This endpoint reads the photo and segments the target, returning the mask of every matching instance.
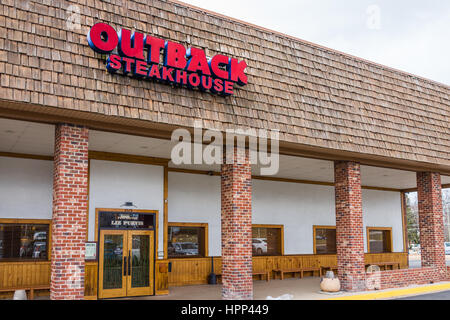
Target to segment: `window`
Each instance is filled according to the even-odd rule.
[[[387,253],[392,252],[392,228],[367,228],[368,248],[368,253]]]
[[[283,226],[275,226],[255,225],[252,229],[252,252],[254,256],[279,256],[283,254]]]
[[[314,226],[314,254],[337,254],[336,243],[336,227],[320,226]]]
[[[169,223],[168,234],[168,258],[207,257],[207,250],[208,224]]]
[[[0,220],[0,260],[49,260],[49,240],[50,222],[45,222],[37,220],[23,220],[25,221],[17,220],[7,222],[4,220]]]

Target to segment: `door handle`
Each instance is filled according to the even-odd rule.
[[[124,264],[123,268],[124,272],[124,276],[127,276],[127,257],[124,257]]]
[[[131,260],[132,262],[131,257],[131,251],[129,251],[128,262],[128,276],[131,276]]]

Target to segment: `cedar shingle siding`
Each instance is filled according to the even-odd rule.
[[[0,6],[0,99],[143,120],[181,126],[193,126],[194,119],[203,119],[204,126],[224,129],[235,125],[281,130],[280,137],[282,141],[316,147],[436,164],[450,168],[450,131],[449,126],[450,104],[450,87],[387,68],[286,36],[168,1],[152,0],[82,0],[74,1],[50,0],[2,0]],[[208,57],[219,53],[246,60],[248,65],[249,84],[243,88],[235,88],[235,95],[227,98],[185,89],[175,89],[166,85],[109,74],[105,67],[105,56],[95,54],[87,44],[86,36],[91,26],[100,21],[110,23],[117,31],[123,27],[154,35],[158,37],[205,49]],[[81,30],[69,31],[66,24],[68,6],[77,2],[81,10]]]

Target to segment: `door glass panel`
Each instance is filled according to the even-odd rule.
[[[104,235],[104,257],[103,280],[103,289],[121,289],[123,286],[122,278],[123,252],[123,244],[124,242],[123,235]]]
[[[132,235],[132,250],[131,254],[132,266],[131,275],[132,277],[131,281],[131,285],[133,288],[148,287],[149,285],[149,270],[150,268],[149,255],[150,237],[143,235]]]

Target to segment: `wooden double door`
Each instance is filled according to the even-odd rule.
[[[154,231],[114,230],[100,230],[100,237],[99,272],[99,299],[125,297],[146,296],[154,294]]]

